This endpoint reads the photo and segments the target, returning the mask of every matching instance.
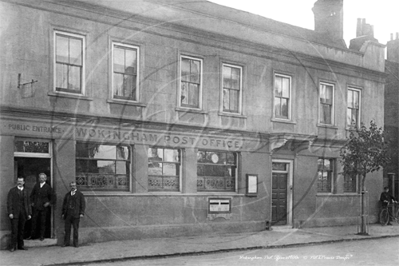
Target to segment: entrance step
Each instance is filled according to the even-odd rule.
[[[28,248],[40,247],[51,246],[57,245],[57,239],[46,238],[42,241],[38,240],[40,239],[30,240],[24,240],[24,246],[26,246]]]
[[[292,226],[272,226],[272,230],[274,231],[283,232],[294,232],[298,230],[297,228],[293,228]]]

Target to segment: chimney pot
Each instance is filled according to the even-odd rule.
[[[396,32],[396,39],[399,39],[399,32]]]

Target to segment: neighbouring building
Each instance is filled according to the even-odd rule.
[[[0,66],[1,83],[0,149],[1,211],[0,230],[3,248],[9,239],[10,227],[6,212],[7,191],[15,184],[16,176],[25,176],[28,190],[33,185],[39,172],[45,172],[57,195],[57,202],[48,218],[49,229],[45,236],[62,242],[64,225],[61,216],[61,204],[70,182],[75,180],[85,195],[87,204],[86,216],[80,222],[80,241],[84,243],[114,240],[263,230],[270,225],[294,228],[358,223],[360,208],[359,183],[357,177],[341,176],[340,151],[351,129],[371,120],[382,126],[384,122],[384,96],[385,70],[384,47],[375,40],[357,38],[349,49],[343,39],[343,1],[319,0],[314,5],[315,31],[294,26],[204,1],[159,0],[115,1],[80,0],[76,1],[50,0],[45,1],[1,0],[0,4],[1,53]],[[383,186],[382,170],[367,177],[369,222],[377,221],[379,195]]]
[[[391,39],[387,44],[387,59],[385,63],[385,69],[387,76],[385,88],[385,115],[384,128],[390,142],[390,149],[391,163],[386,167],[384,175],[386,178],[384,185],[389,186],[396,199],[399,199],[399,158],[398,154],[399,150],[399,33],[396,33],[395,37],[391,34]]]

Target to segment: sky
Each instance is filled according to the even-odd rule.
[[[399,29],[399,0],[344,0],[344,38],[348,47],[350,39],[356,38],[356,27],[358,18],[366,18],[366,23],[374,26],[374,36],[380,43],[385,44],[391,39],[391,33],[394,33],[394,39]],[[221,5],[245,11],[290,24],[309,29],[314,30],[314,17],[312,8],[316,0],[208,0]]]

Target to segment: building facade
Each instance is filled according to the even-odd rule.
[[[359,183],[357,179],[340,175],[340,150],[352,128],[373,120],[380,126],[384,121],[384,47],[377,42],[359,40],[354,49],[348,49],[342,38],[342,1],[317,1],[314,7],[316,31],[308,30],[207,2],[164,0],[134,1],[134,5],[126,1],[29,1],[12,0],[0,2],[1,22],[1,123],[0,127],[1,169],[1,237],[3,246],[7,243],[10,231],[6,210],[6,195],[18,176],[25,176],[28,190],[40,172],[45,172],[57,196],[57,203],[52,209],[47,235],[61,242],[64,234],[60,206],[71,181],[75,181],[86,196],[87,211],[80,225],[81,243],[126,239],[264,230],[269,225],[293,228],[329,225],[357,224],[360,211]],[[382,189],[382,171],[367,177],[369,222],[377,221],[379,195]]]
[[[386,68],[387,79],[385,87],[385,119],[384,123],[385,127],[385,131],[390,141],[390,150],[391,162],[385,170],[384,176],[386,177],[385,184],[386,186],[390,187],[390,192],[394,194],[395,198],[399,200],[399,155],[398,157],[399,149],[399,33],[396,33],[395,37],[391,34],[391,39],[387,44],[387,58],[385,66]]]

